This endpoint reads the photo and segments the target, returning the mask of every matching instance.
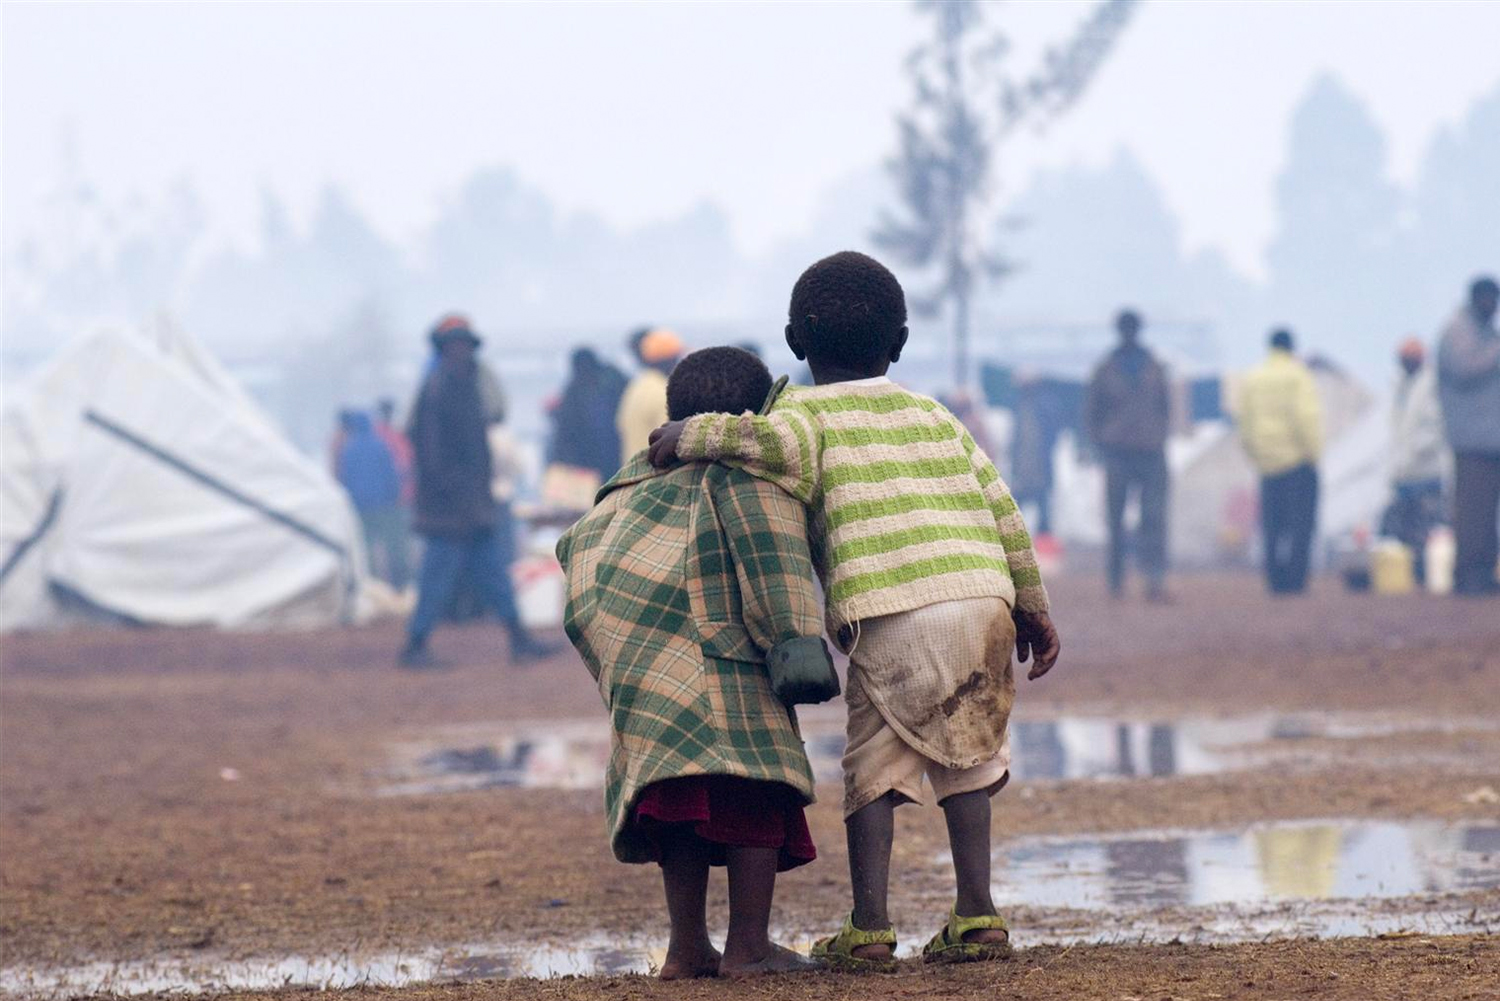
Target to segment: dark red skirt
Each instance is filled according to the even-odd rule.
[[[782,783],[719,775],[698,775],[660,781],[647,786],[638,797],[631,822],[655,845],[655,860],[660,861],[663,842],[690,833],[708,844],[712,865],[725,865],[727,847],[778,848],[778,871],[785,871],[815,860],[816,850],[805,817],[800,795]]]

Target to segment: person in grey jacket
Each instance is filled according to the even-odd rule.
[[[1087,435],[1100,452],[1105,466],[1109,549],[1107,575],[1111,594],[1118,597],[1123,591],[1127,539],[1124,518],[1128,492],[1137,491],[1140,508],[1140,524],[1136,547],[1141,570],[1146,579],[1148,601],[1167,601],[1165,586],[1169,478],[1165,450],[1171,415],[1170,386],[1167,371],[1147,348],[1140,344],[1142,321],[1136,312],[1126,309],[1115,318],[1120,344],[1100,363],[1089,384],[1085,402],[1084,424]]]
[[[1448,441],[1455,454],[1454,516],[1457,551],[1454,585],[1455,594],[1484,597],[1500,595],[1496,569],[1500,553],[1500,426],[1500,335],[1494,323],[1500,292],[1494,277],[1484,276],[1472,282],[1468,301],[1441,334],[1438,358],[1439,391]]]

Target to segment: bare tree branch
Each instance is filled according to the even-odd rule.
[[[1006,135],[1025,121],[1045,122],[1062,113],[1079,99],[1125,27],[1138,0],[1103,0],[1065,44],[1048,49],[1040,67],[1020,83],[1002,75],[1003,63],[1010,50],[1010,40],[999,30],[986,31],[987,5],[974,0],[917,0],[916,9],[932,17],[933,40],[916,47],[905,61],[913,86],[913,109],[898,117],[898,152],[888,163],[903,212],[882,211],[873,239],[909,266],[937,271],[932,286],[911,296],[914,310],[929,316],[947,309],[953,322],[955,383],[961,388],[968,380],[968,321],[970,302],[980,281],[998,281],[1019,266],[999,251],[985,248],[987,198],[995,156]]]

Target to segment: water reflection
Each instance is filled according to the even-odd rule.
[[[607,726],[601,719],[445,727],[428,738],[394,744],[390,747],[391,765],[385,775],[393,780],[380,787],[381,795],[407,795],[452,792],[485,788],[512,787],[574,790],[600,788],[610,752],[610,738]]]
[[[1413,895],[1484,890],[1500,888],[1500,826],[1478,825],[1454,827],[1435,822],[1300,822],[1263,825],[1235,832],[1148,833],[1080,839],[1033,839],[1016,842],[997,851],[996,900],[1029,907],[1083,909],[1149,909],[1179,906],[1248,905],[1295,900],[1387,899]]]
[[[1060,780],[1199,775],[1248,768],[1312,755],[1305,740],[1315,737],[1336,741],[1400,732],[1425,732],[1452,729],[1453,722],[1381,719],[1335,714],[1292,715],[1264,713],[1232,717],[1145,721],[1086,716],[1014,721],[1012,729],[1013,773],[1019,780]],[[586,789],[600,787],[610,752],[610,734],[603,718],[481,724],[436,729],[422,738],[394,744],[381,793],[389,795],[423,794],[491,787]],[[841,782],[841,758],[845,743],[839,711],[805,712],[802,723],[806,749],[818,782]]]
[[[1083,779],[1129,777],[1160,777],[1214,773],[1253,766],[1256,760],[1245,752],[1248,746],[1278,740],[1283,718],[1267,715],[1217,719],[1188,719],[1165,722],[1133,721],[1092,717],[1070,717],[1054,720],[1014,722],[1012,729],[1015,776],[1019,779]]]

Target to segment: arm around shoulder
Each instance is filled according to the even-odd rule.
[[[701,414],[685,421],[676,448],[677,457],[685,461],[716,460],[743,470],[784,490],[804,504],[812,504],[820,487],[820,437],[818,428],[810,416],[798,408],[782,405],[766,415]]]

